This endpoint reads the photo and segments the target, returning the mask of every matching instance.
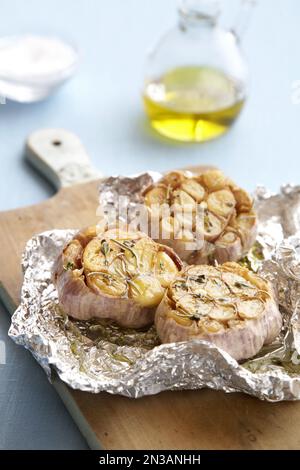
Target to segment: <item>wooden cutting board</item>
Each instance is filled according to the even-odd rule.
[[[167,392],[154,396],[141,398],[137,400],[101,393],[97,395],[72,390],[56,378],[53,384],[91,447],[95,449],[240,449],[300,449],[300,402],[271,404],[242,394],[227,394],[210,390]],[[27,145],[27,157],[59,190],[54,197],[38,205],[0,213],[0,267],[1,297],[11,314],[19,303],[22,276],[20,264],[22,251],[28,239],[38,232],[56,228],[76,228],[96,223],[97,189],[101,175],[91,165],[85,151],[77,137],[65,130],[45,130],[34,133],[29,139]]]

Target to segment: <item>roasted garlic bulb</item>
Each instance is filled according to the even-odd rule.
[[[252,246],[256,237],[256,215],[253,209],[253,201],[246,191],[238,187],[219,170],[210,170],[197,176],[187,172],[172,172],[167,174],[156,184],[146,189],[144,193],[144,201],[151,217],[150,228],[155,225],[160,228],[155,232],[160,234],[154,239],[173,248],[180,257],[189,264],[212,264],[216,261],[222,263],[229,261],[238,261]],[[151,228],[152,233],[156,231]]]
[[[165,289],[176,277],[181,269],[182,263],[172,249],[158,244],[141,232],[129,232],[122,230],[109,230],[97,236],[95,227],[90,227],[77,234],[64,249],[57,262],[55,278],[59,296],[59,300],[66,313],[75,318],[84,320],[96,317],[114,320],[121,326],[138,328],[153,324],[155,309],[163,297]]]
[[[275,300],[271,285],[259,276],[235,263],[226,263],[221,266],[216,267],[204,265],[198,266],[190,266],[177,277],[169,286],[157,310],[155,320],[156,328],[162,343],[177,342],[198,339],[210,341],[228,353],[237,360],[247,359],[257,354],[263,345],[271,343],[279,333],[282,325],[282,318]]]

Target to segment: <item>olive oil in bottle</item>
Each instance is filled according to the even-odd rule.
[[[150,119],[151,125],[161,134],[172,139],[188,142],[203,142],[215,138],[224,134],[237,118],[243,107],[245,100],[245,91],[243,85],[219,70],[211,67],[197,66],[176,67],[157,79],[146,82],[143,97],[146,112]]]

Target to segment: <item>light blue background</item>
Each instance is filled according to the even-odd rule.
[[[252,85],[250,98],[240,120],[231,132],[221,139],[204,145],[175,145],[156,137],[145,122],[141,105],[140,92],[146,50],[165,29],[174,24],[176,0],[14,0],[1,0],[0,11],[1,16],[0,35],[25,32],[56,33],[72,40],[82,49],[82,63],[76,77],[50,99],[42,103],[31,105],[20,105],[8,102],[0,107],[0,211],[38,202],[52,195],[53,189],[23,161],[23,142],[31,131],[44,127],[64,127],[78,134],[84,143],[95,165],[105,173],[131,173],[146,169],[161,170],[192,164],[210,163],[218,166],[251,191],[259,182],[275,190],[284,182],[300,182],[300,105],[292,104],[292,83],[300,78],[300,2],[296,0],[260,0],[243,44],[252,71]],[[86,448],[85,443],[43,373],[27,352],[15,346],[7,338],[9,318],[1,311],[0,322],[0,338],[6,342],[7,364],[0,367],[0,448]],[[228,9],[225,22],[233,18],[238,2],[234,0],[222,1]]]

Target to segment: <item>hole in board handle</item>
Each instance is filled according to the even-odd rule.
[[[52,145],[57,146],[61,146],[62,144],[63,143],[59,140],[54,140],[52,143]]]

